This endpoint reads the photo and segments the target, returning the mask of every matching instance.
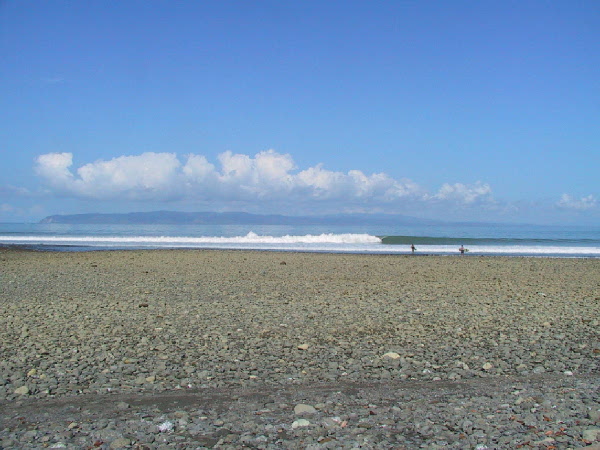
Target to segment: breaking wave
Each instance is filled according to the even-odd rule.
[[[176,236],[38,236],[33,235],[27,236],[0,236],[0,242],[11,243],[22,243],[44,245],[83,245],[92,246],[96,245],[105,246],[146,246],[150,247],[159,246],[181,246],[200,247],[226,245],[282,245],[299,244],[310,245],[335,244],[339,245],[350,244],[381,244],[381,238],[367,234],[355,234],[349,233],[341,234],[325,233],[318,235],[289,235],[281,236],[259,235],[251,231],[244,236],[225,237],[221,236],[202,236],[198,237]]]
[[[73,229],[56,234],[45,231],[0,234],[0,245],[12,245],[33,247],[40,249],[74,251],[116,249],[162,249],[177,248],[200,249],[227,249],[347,253],[393,254],[411,254],[410,244],[417,246],[416,255],[459,255],[459,245],[464,245],[468,250],[467,255],[551,256],[560,257],[600,257],[600,241],[595,237],[591,239],[563,238],[559,239],[519,238],[487,238],[408,236],[377,236],[366,233],[319,233],[275,235],[269,233],[259,234],[253,231],[247,232],[245,230],[234,235],[177,235],[171,230],[173,234],[166,235],[138,230],[138,234],[133,235],[134,229],[129,228],[125,231],[117,232],[98,229],[91,233],[79,234]]]

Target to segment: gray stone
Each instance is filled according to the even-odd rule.
[[[296,428],[306,427],[310,425],[310,423],[308,420],[304,419],[298,419],[292,423],[292,429],[298,429]]]
[[[28,386],[24,385],[14,390],[14,393],[18,395],[28,395],[30,392],[30,390]]]
[[[131,442],[129,439],[123,438],[119,438],[112,441],[109,448],[111,449],[115,449],[126,448],[130,446]]]
[[[595,428],[597,429],[588,429],[583,431],[582,436],[583,439],[590,442],[594,442],[600,438],[600,428]]]
[[[313,406],[305,404],[299,404],[294,407],[294,411],[295,415],[301,415],[306,414],[310,415],[311,414],[315,414],[317,411]]]

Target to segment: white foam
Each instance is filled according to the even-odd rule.
[[[7,244],[92,247],[107,248],[182,248],[237,249],[278,250],[285,251],[348,252],[398,254],[409,254],[411,248],[407,245],[384,245],[379,237],[367,234],[345,233],[325,233],[317,235],[286,235],[282,236],[260,235],[250,231],[247,235],[230,237],[218,236],[96,236],[56,236],[42,235],[0,236],[0,243]],[[470,246],[467,255],[492,255],[587,256],[600,257],[600,247],[596,246],[529,245],[478,245]],[[416,254],[459,255],[457,245],[419,245]]]
[[[231,237],[213,236],[189,237],[165,236],[0,236],[0,242],[15,243],[60,244],[100,245],[113,244],[119,244],[123,245],[132,244],[152,245],[171,244],[175,245],[182,244],[192,245],[213,244],[307,244],[381,244],[381,238],[365,234],[354,234],[350,233],[342,234],[325,233],[318,235],[301,235],[269,236],[259,235],[250,231],[247,235]]]

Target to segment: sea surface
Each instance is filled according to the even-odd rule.
[[[354,225],[350,226],[276,225],[132,225],[0,223],[0,246],[15,245],[43,250],[80,251],[118,249],[165,249],[169,248],[210,249],[246,249],[280,251],[386,254],[410,254],[412,243],[416,248],[415,254],[458,255],[461,244],[469,251],[465,255],[545,256],[550,257],[600,257],[600,227],[509,225],[457,224],[408,226]]]

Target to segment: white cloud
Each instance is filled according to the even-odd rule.
[[[484,200],[490,200],[492,191],[490,185],[482,183],[478,181],[473,185],[469,186],[461,183],[450,184],[446,183],[442,185],[437,194],[434,195],[430,198],[438,200],[453,201],[465,204],[471,204],[477,201]]]
[[[302,170],[298,169],[290,155],[267,150],[253,156],[224,152],[218,156],[218,167],[207,160],[204,155],[188,154],[183,164],[175,153],[144,153],[139,155],[118,157],[86,164],[73,171],[73,155],[69,153],[51,153],[39,156],[35,162],[35,170],[53,193],[85,199],[111,200],[162,201],[182,200],[208,202],[284,202],[289,205],[333,202],[355,208],[367,207],[373,210],[384,205],[400,206],[402,201],[421,202],[456,202],[467,204],[491,198],[491,189],[488,184],[477,183],[472,186],[457,183],[453,185],[444,184],[437,194],[429,194],[415,182],[407,179],[397,180],[384,173],[366,174],[359,170],[351,170],[346,173],[327,170],[321,164]]]
[[[254,158],[247,155],[235,154],[229,151],[220,154],[218,158],[222,167],[221,172],[217,174],[217,180],[231,195],[241,195],[245,198],[275,198],[290,192],[294,189],[294,176],[289,172],[296,168],[290,155],[283,155],[271,150],[257,153]]]
[[[340,192],[345,190],[345,178],[343,174],[338,172],[333,172],[323,169],[322,165],[318,164],[317,166],[309,168],[299,173],[296,177],[298,187],[305,190],[310,196],[316,199],[327,199],[336,197]]]
[[[597,201],[592,194],[578,199],[576,199],[567,194],[563,194],[557,204],[558,208],[577,210],[589,210],[597,207]]]
[[[124,198],[132,200],[162,200],[167,199],[176,194],[178,178],[177,173],[180,163],[175,154],[167,153],[145,153],[138,156],[123,156],[107,161],[99,161],[87,164],[77,169],[77,177],[71,171],[73,154],[69,153],[50,153],[38,157],[35,161],[35,172],[44,179],[47,184],[59,194],[83,198],[102,199]]]
[[[107,161],[100,161],[84,165],[76,171],[79,177],[75,182],[74,187],[78,193],[95,198],[112,198],[125,195],[130,200],[162,200],[179,197],[181,190],[179,186],[181,179],[179,170],[181,165],[175,154],[171,153],[144,153],[138,156],[123,156]]]
[[[66,189],[67,191],[74,181],[73,176],[69,169],[72,164],[72,153],[51,153],[39,156],[35,161],[35,172],[49,183],[50,187],[61,190]]]
[[[183,168],[183,175],[191,181],[199,183],[206,182],[215,172],[215,166],[208,162],[205,156],[199,155],[189,154],[186,165]]]

